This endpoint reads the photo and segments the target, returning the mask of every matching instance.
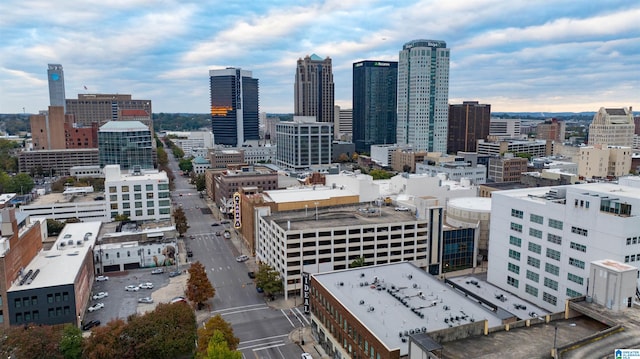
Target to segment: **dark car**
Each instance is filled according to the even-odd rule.
[[[248,277],[252,279],[255,278],[255,272],[251,272],[253,271],[249,272],[248,273]]]
[[[231,222],[228,220],[224,220],[219,223],[223,224],[228,224]]]
[[[257,292],[259,293],[263,293],[265,291],[260,287],[256,287]]]
[[[187,249],[187,256],[189,257],[193,257],[193,251],[191,249]]]
[[[84,324],[82,327],[83,330],[88,330],[92,328],[100,325],[102,323],[98,320],[93,320]]]
[[[180,275],[182,273],[179,271],[173,271],[169,273],[169,277],[175,277]]]

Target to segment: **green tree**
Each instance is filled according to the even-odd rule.
[[[196,189],[199,192],[204,191],[206,188],[206,179],[204,174],[198,174],[195,179]]]
[[[218,330],[216,330],[208,343],[206,350],[206,355],[200,357],[208,359],[242,359],[242,353],[238,351],[234,351],[229,348],[223,334]]]
[[[379,169],[374,169],[369,172],[369,173],[373,178],[373,180],[388,179],[392,177],[394,175],[393,174],[387,171]]]
[[[185,172],[191,172],[193,169],[192,158],[183,158],[179,160],[179,164],[178,165],[180,169],[181,170]]]
[[[183,209],[180,207],[176,208],[175,208],[173,213],[175,226],[177,231],[182,238],[189,228],[186,216]]]
[[[12,192],[23,194],[28,193],[32,190],[35,185],[34,181],[29,174],[25,173],[20,173],[10,178],[8,186],[6,189],[7,191]]]
[[[128,216],[124,214],[118,214],[113,217],[113,221],[120,222],[127,222],[130,220],[129,216]]]
[[[157,158],[158,164],[160,168],[165,167],[168,165],[168,156],[164,148],[162,147],[158,147],[157,150]]]
[[[173,154],[176,159],[180,159],[184,157],[184,151],[179,147],[175,145],[174,144],[171,148]]]
[[[56,236],[61,232],[64,227],[65,223],[52,219],[47,219],[47,232],[49,236]]]
[[[187,281],[187,287],[185,291],[186,298],[195,303],[198,310],[202,309],[205,302],[215,296],[215,291],[208,278],[203,265],[198,261],[193,263],[189,269],[189,278]]]
[[[83,339],[81,330],[75,326],[70,324],[66,324],[63,330],[61,339],[59,344],[61,353],[65,359],[78,359],[82,358],[83,344]]]
[[[207,349],[208,343],[210,343],[216,332],[220,333],[225,342],[225,346],[231,350],[236,350],[240,342],[239,338],[235,337],[233,329],[230,323],[229,323],[222,318],[220,314],[216,314],[215,316],[210,318],[204,325],[204,326],[198,329],[198,350],[202,355]]]
[[[271,295],[283,292],[283,284],[279,272],[272,267],[264,263],[260,263],[258,270],[256,274],[256,286],[262,288],[264,291],[265,295]]]
[[[349,268],[353,268],[362,267],[365,265],[365,260],[362,256],[355,259],[349,264]]]

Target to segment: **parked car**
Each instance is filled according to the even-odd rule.
[[[301,359],[313,359],[313,357],[308,353],[302,353],[301,355]]]
[[[187,249],[187,257],[193,257],[193,251],[191,249]]]
[[[142,297],[144,298],[139,298],[138,301],[140,303],[149,303],[147,304],[153,303],[153,299],[150,297]]]
[[[102,323],[98,320],[92,320],[86,323],[82,326],[82,330],[86,330],[85,331],[97,326],[98,326]]]
[[[214,223],[210,226],[218,226],[221,224],[217,223]]]
[[[179,271],[173,271],[169,273],[169,277],[175,277],[180,275],[182,273]]]
[[[93,295],[92,299],[95,300],[103,299],[104,298],[108,296],[108,292],[100,292]]]
[[[257,292],[259,293],[263,293],[265,291],[260,287],[256,287]]]
[[[395,207],[395,211],[410,211],[410,209],[406,207]]]
[[[246,255],[241,255],[237,257],[236,256],[236,261],[239,262],[243,262],[248,260],[250,258]]]
[[[96,281],[100,282],[105,281],[106,281],[110,278],[107,276],[99,275],[101,276],[96,277]]]
[[[151,271],[151,274],[160,274],[164,273],[164,272],[163,268],[156,268]]]
[[[87,309],[89,310],[87,311],[91,312],[104,308],[104,303],[97,303]]]
[[[153,283],[149,282],[145,282],[147,283],[143,283],[138,286],[141,289],[153,289]]]
[[[225,239],[229,239],[231,236],[229,232],[227,231],[225,231],[223,235],[223,236]]]
[[[252,272],[248,272],[248,277],[252,279],[255,278],[255,272],[251,271]]]
[[[125,287],[125,291],[139,291],[140,288],[137,286],[133,285],[129,285]]]

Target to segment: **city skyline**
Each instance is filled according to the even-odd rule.
[[[597,111],[601,107],[639,107],[640,80],[637,75],[640,51],[637,45],[640,35],[640,4],[619,0],[586,3],[566,1],[526,2],[480,1],[470,3],[423,1],[400,1],[393,3],[374,1],[314,1],[303,6],[281,1],[255,3],[248,7],[214,1],[149,3],[145,1],[100,3],[48,2],[7,0],[0,5],[4,17],[0,22],[0,46],[4,55],[0,57],[0,113],[36,113],[49,107],[47,64],[61,64],[65,71],[66,98],[74,98],[83,93],[125,93],[153,100],[156,112],[209,113],[208,70],[232,67],[252,69],[254,77],[260,78],[260,112],[294,113],[295,64],[298,59],[313,54],[332,58],[335,83],[335,103],[343,108],[351,108],[352,63],[364,60],[397,61],[402,44],[415,39],[437,39],[445,41],[451,50],[449,102],[475,101],[491,104],[494,112],[519,111],[537,112],[570,111]]]

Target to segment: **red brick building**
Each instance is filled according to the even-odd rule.
[[[46,232],[46,221],[41,221],[31,222],[28,216],[17,216],[14,208],[0,211],[1,220],[0,237],[0,327],[8,327],[10,322],[9,317],[9,302],[7,298],[7,290],[19,277],[21,269],[25,268],[39,252],[42,248],[43,239],[44,239],[43,233]]]

